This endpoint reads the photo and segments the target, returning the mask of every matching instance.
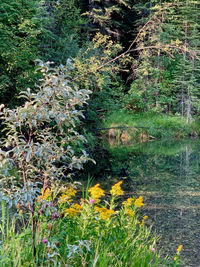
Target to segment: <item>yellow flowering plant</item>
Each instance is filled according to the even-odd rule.
[[[69,187],[68,187],[63,190],[61,195],[58,200],[58,203],[63,204],[65,204],[67,202],[72,202],[72,198],[75,196],[77,191],[71,186]]]
[[[111,195],[114,196],[120,196],[124,194],[124,192],[121,188],[122,181],[119,181],[119,182],[112,186],[111,190],[110,191]]]
[[[52,262],[48,259],[47,255],[54,255],[54,261],[58,265],[61,261],[63,265],[76,266],[82,266],[83,261],[88,263],[91,267],[96,260],[96,266],[120,266],[127,266],[130,262],[135,263],[130,266],[152,266],[156,267],[163,266],[174,266],[178,267],[180,262],[180,253],[182,249],[182,245],[178,246],[176,255],[172,258],[161,259],[159,253],[156,248],[157,237],[152,234],[151,228],[146,226],[147,215],[143,216],[139,223],[138,209],[144,205],[142,195],[137,198],[131,197],[122,200],[117,197],[123,196],[122,183],[121,181],[111,187],[108,194],[97,184],[88,189],[89,194],[86,193],[84,199],[80,198],[75,187],[72,185],[62,188],[56,189],[56,187],[40,192],[45,201],[37,204],[43,211],[39,216],[38,226],[36,230],[37,236],[37,250],[38,259],[48,264],[53,267]],[[29,244],[27,239],[25,244]],[[16,242],[21,239],[17,238]]]
[[[114,209],[115,207],[115,201],[117,198],[118,197],[124,195],[124,192],[121,187],[122,183],[122,181],[117,182],[119,183],[114,184],[111,188],[110,192],[111,196],[110,207],[110,209]]]
[[[180,253],[183,247],[183,245],[179,245],[177,249],[177,253]]]
[[[177,249],[176,254],[173,259],[174,265],[172,266],[180,266],[181,261],[180,254],[181,250],[182,252],[183,245],[179,245]]]
[[[143,198],[144,197],[140,196],[134,201],[134,205],[137,207],[141,207],[144,206],[143,199]]]
[[[91,198],[95,200],[97,202],[99,202],[101,197],[104,196],[105,196],[105,194],[104,190],[100,188],[100,184],[96,184],[96,185],[88,189],[88,191],[90,194]]]

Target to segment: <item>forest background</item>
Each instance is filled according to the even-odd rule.
[[[199,19],[199,6],[198,1],[138,1],[81,1],[75,0],[63,1],[9,1],[3,0],[1,4],[0,21],[0,53],[1,57],[0,64],[0,102],[13,107],[22,103],[16,99],[19,92],[29,87],[33,90],[41,77],[37,64],[33,61],[37,59],[54,62],[54,66],[61,64],[66,64],[67,59],[73,60],[80,80],[80,86],[93,91],[87,116],[97,119],[100,111],[104,113],[118,106],[137,112],[152,111],[168,114],[176,114],[186,118],[187,122],[191,122],[193,117],[199,114]]]

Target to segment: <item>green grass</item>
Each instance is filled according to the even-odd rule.
[[[169,137],[176,137],[180,138],[185,137],[191,134],[194,134],[194,132],[199,135],[200,133],[200,123],[196,118],[191,124],[187,124],[186,119],[182,119],[178,116],[173,115],[169,116],[165,114],[159,114],[151,112],[141,113],[132,113],[124,109],[118,111],[114,111],[114,112],[106,115],[104,119],[103,126],[104,127],[128,126],[129,127],[148,127],[143,130],[148,134],[156,138]],[[140,132],[140,129],[137,130]]]

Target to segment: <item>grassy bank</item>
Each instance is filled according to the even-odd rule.
[[[169,138],[173,137],[176,138],[182,138],[190,136],[195,137],[199,136],[200,132],[200,123],[198,119],[194,119],[192,123],[188,124],[185,119],[182,119],[178,116],[173,115],[169,116],[164,114],[150,113],[152,112],[142,113],[132,113],[123,109],[106,115],[103,122],[103,127],[109,128],[110,127],[126,126],[127,127],[135,127],[137,128],[119,129],[113,129],[108,132],[109,137],[113,137],[126,140],[133,139],[143,139],[143,141],[150,139],[159,139],[164,137]]]

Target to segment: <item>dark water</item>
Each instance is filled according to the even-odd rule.
[[[148,223],[152,224],[157,234],[161,236],[159,246],[162,246],[164,254],[175,255],[178,245],[182,244],[183,266],[200,266],[200,140],[186,140],[180,141],[174,140],[168,141],[157,141],[140,144],[130,145],[123,145],[119,143],[112,142],[106,146],[109,153],[109,163],[107,166],[108,184],[112,184],[116,181],[123,180],[123,185],[127,195],[142,195],[145,202],[145,206],[142,212],[149,217]]]

